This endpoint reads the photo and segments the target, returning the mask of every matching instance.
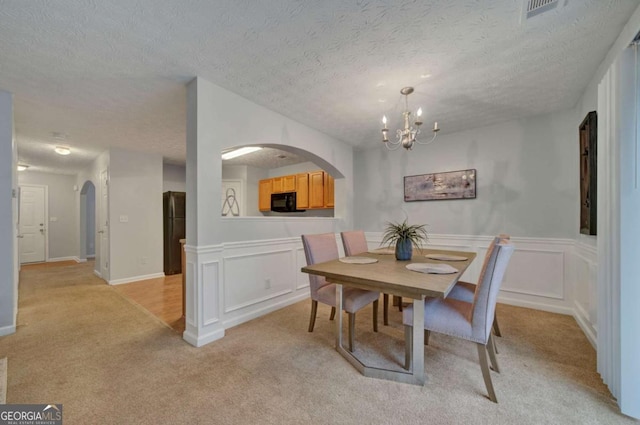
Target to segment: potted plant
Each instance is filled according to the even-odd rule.
[[[385,244],[389,247],[395,243],[395,251],[396,259],[402,261],[407,261],[411,259],[413,250],[413,245],[415,245],[420,249],[421,242],[427,242],[428,238],[425,225],[409,225],[406,218],[402,223],[387,222],[387,226],[384,232],[381,245]]]

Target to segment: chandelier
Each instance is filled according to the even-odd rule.
[[[405,96],[405,109],[402,113],[404,126],[402,129],[397,129],[396,134],[397,141],[390,141],[388,137],[387,119],[384,115],[382,119],[383,125],[382,131],[383,141],[388,150],[395,150],[401,146],[408,150],[412,149],[414,143],[426,145],[432,142],[436,139],[439,130],[437,122],[434,122],[433,130],[433,137],[428,141],[421,141],[416,138],[420,133],[420,126],[423,124],[422,119],[422,107],[416,111],[416,117],[412,127],[410,121],[412,112],[408,108],[408,96],[414,91],[414,87],[405,87],[400,90],[401,94]]]

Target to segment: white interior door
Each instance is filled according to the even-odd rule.
[[[46,226],[47,222],[46,217],[46,188],[42,186],[34,186],[24,185],[20,187],[19,240],[20,263],[44,262],[46,259]]]
[[[109,225],[108,202],[109,197],[108,184],[108,169],[104,169],[100,175],[100,220],[98,229],[100,248],[100,271],[102,278],[108,281],[109,279]]]

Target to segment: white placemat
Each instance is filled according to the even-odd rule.
[[[369,253],[374,254],[381,254],[385,255],[390,254],[395,254],[395,250],[393,248],[383,247],[381,248],[380,248],[368,251]]]
[[[447,264],[425,263],[410,263],[405,267],[410,270],[423,273],[442,274],[450,274],[458,272],[459,270]]]
[[[352,264],[369,264],[378,262],[378,260],[373,258],[367,257],[362,257],[352,256],[350,257],[344,257],[339,259],[340,262]]]
[[[466,257],[453,255],[436,253],[431,253],[433,254],[428,254],[424,256],[427,258],[436,260],[447,261],[466,261],[467,259]]]

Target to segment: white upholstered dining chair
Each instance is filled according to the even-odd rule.
[[[370,291],[347,287],[343,287],[343,308],[348,313],[349,343],[349,350],[353,352],[355,328],[355,316],[356,312],[369,304],[373,303],[373,330],[377,333],[377,319],[379,292]],[[307,264],[308,265],[339,259],[339,254],[336,239],[333,233],[325,234],[301,235]],[[336,285],[325,281],[325,277],[309,274],[312,305],[308,332],[312,332],[314,328],[318,302],[328,305],[332,307],[332,318],[335,311],[336,301]]]
[[[449,298],[429,298],[425,300],[424,323],[425,331],[435,332],[444,334],[476,343],[481,368],[484,380],[490,400],[498,403],[491,379],[487,358],[488,353],[494,370],[499,373],[499,369],[493,345],[491,328],[495,312],[496,299],[509,261],[514,249],[508,240],[496,239],[488,261],[479,278],[477,289],[472,303]],[[409,370],[412,366],[411,356],[413,343],[412,338],[413,306],[406,306],[403,312],[403,322],[405,326],[405,369]]]
[[[471,303],[474,299],[476,288],[476,284],[474,283],[463,281],[458,281],[450,292],[447,297]],[[498,238],[493,238],[487,250],[482,268],[483,271],[487,266],[491,252],[497,240],[510,240],[510,235],[506,234],[501,234],[496,237]],[[502,337],[498,322],[497,314],[494,314],[493,331],[496,336]]]
[[[364,231],[361,230],[340,232],[345,254],[347,256],[352,256],[368,252],[368,245]],[[389,295],[385,293],[383,296],[383,322],[386,327],[389,323],[388,318],[388,313]]]

